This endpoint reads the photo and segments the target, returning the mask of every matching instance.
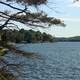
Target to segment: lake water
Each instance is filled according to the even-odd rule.
[[[47,43],[31,44],[17,44],[17,47],[22,50],[26,51],[35,52],[35,54],[39,54],[40,56],[40,58],[38,59],[34,59],[21,56],[19,56],[15,54],[15,55],[9,52],[9,53],[4,56],[4,58],[7,62],[11,64],[12,63],[16,64],[20,64],[20,67],[19,65],[17,69],[16,66],[8,67],[13,74],[17,77],[17,80],[80,80],[80,42],[57,42],[55,43]]]

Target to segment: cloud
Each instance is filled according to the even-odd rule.
[[[80,9],[80,2],[79,1],[71,4],[69,4],[69,7],[79,7]]]

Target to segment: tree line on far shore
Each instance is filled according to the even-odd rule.
[[[3,29],[3,34],[1,39],[4,41],[8,41],[18,43],[23,42],[30,43],[43,42],[53,42],[54,41],[54,37],[49,34],[45,33],[46,32],[41,33],[40,31],[35,31],[31,29],[29,30],[19,29],[21,30],[11,30],[5,29],[4,31]]]
[[[2,41],[10,42],[21,43],[21,42],[26,43],[37,43],[50,42],[67,42],[65,41],[69,42],[73,42],[71,41],[77,42],[75,41],[80,41],[80,36],[71,37],[67,38],[63,37],[62,38],[54,37],[51,35],[44,32],[43,33],[39,31],[35,31],[31,29],[29,30],[22,29],[18,30],[13,29],[15,30],[10,30],[6,29],[4,30],[3,31],[3,35],[1,37]]]

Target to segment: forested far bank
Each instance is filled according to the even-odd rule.
[[[13,29],[15,30],[10,30],[7,29],[3,30],[2,38],[1,36],[2,41],[12,42],[17,43],[21,43],[21,42],[25,43],[23,42],[28,43],[36,43],[49,42],[60,42],[58,41],[63,42],[67,42],[65,41],[69,42],[72,41],[70,42],[74,41],[75,42],[80,41],[80,36],[71,37],[67,38],[63,37],[61,38],[57,37],[53,37],[53,36],[44,32],[43,33],[39,31],[35,31],[31,29],[29,30],[22,29],[18,30]]]
[[[80,36],[76,36],[72,37],[64,38],[66,37],[59,37],[61,38],[57,37],[55,39],[55,41],[60,42],[80,42]]]
[[[3,29],[3,34],[1,39],[4,41],[6,41],[10,42],[8,41],[18,43],[22,42],[31,43],[44,42],[53,42],[54,41],[54,37],[49,34],[45,33],[46,32],[42,33],[39,31],[35,31],[31,29],[29,30],[19,29],[21,30],[11,30],[5,29],[4,31]]]

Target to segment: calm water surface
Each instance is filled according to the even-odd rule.
[[[31,44],[17,44],[17,47],[22,50],[26,51],[35,52],[35,53],[40,55],[40,58],[39,59],[35,59],[23,57],[21,56],[15,55],[11,53],[10,53],[6,55],[5,55],[4,59],[9,63],[20,64],[20,67],[19,65],[17,69],[16,66],[8,67],[13,74],[17,77],[17,80],[80,80],[80,42],[57,42],[55,43],[47,43]]]

